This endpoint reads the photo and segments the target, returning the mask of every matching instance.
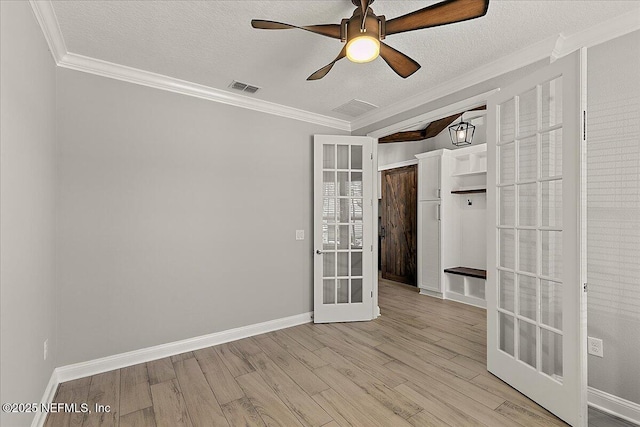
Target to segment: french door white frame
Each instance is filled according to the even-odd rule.
[[[584,119],[586,115],[586,48],[535,71],[492,97],[488,105],[488,165],[487,188],[487,320],[488,370],[573,426],[587,426],[587,396],[586,293],[582,290],[585,282],[585,211],[584,191],[586,183],[584,159],[586,139]],[[498,157],[500,128],[497,107],[513,100],[515,121],[517,122],[517,98],[526,93],[562,76],[562,98],[563,114],[561,124],[556,126],[562,133],[562,169],[560,174],[562,185],[562,221],[560,226],[546,227],[538,220],[532,228],[519,223],[516,187],[529,184],[518,176],[518,148],[514,152],[514,182],[499,179],[500,167]],[[515,301],[512,313],[498,307],[499,287],[498,270],[521,277],[528,277],[530,270],[518,268],[518,240],[514,237],[515,250],[514,265],[507,268],[499,262],[499,229],[516,230],[513,235],[556,229],[562,230],[562,259],[563,271],[561,275],[549,274],[562,282],[562,324],[558,332],[562,337],[562,376],[558,378],[542,373],[540,329],[545,331],[553,329],[543,325],[537,314],[534,323],[518,311],[518,292],[514,285]],[[537,353],[533,360],[535,367],[530,366],[518,357],[518,337],[520,324],[535,325],[536,335],[533,341]],[[514,225],[497,220],[499,210],[497,188],[514,187]],[[500,349],[499,326],[499,312],[509,319],[514,318],[514,347],[512,356]],[[516,147],[528,138],[519,136],[515,123],[512,143],[509,137],[500,147],[511,145]],[[539,121],[533,133],[553,132],[554,126],[543,128]],[[538,259],[533,277],[543,279]],[[535,180],[540,182],[557,177],[545,178],[537,171]],[[536,296],[536,313],[541,300]],[[535,251],[542,250],[538,243]],[[544,166],[536,161],[537,168]]]

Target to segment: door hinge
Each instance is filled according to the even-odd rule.
[[[370,248],[371,251],[373,251],[373,245],[371,245]]]
[[[586,110],[583,110],[583,141],[587,142],[586,141]]]
[[[373,291],[371,291],[371,298],[373,298]]]
[[[370,159],[373,160],[373,153],[370,153]]]
[[[588,288],[588,287],[587,283],[583,283],[583,291],[586,292],[587,292]]]

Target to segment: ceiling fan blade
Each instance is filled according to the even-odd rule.
[[[387,64],[399,75],[404,78],[407,78],[421,68],[420,64],[409,57],[380,41],[380,55]]]
[[[315,72],[306,79],[309,80],[318,80],[324,77],[332,68],[335,63],[340,60],[346,56],[346,46],[342,48],[342,49],[338,56],[330,63]]]
[[[459,22],[484,16],[487,12],[489,4],[489,0],[447,0],[399,17],[386,21],[386,35],[394,34],[453,23]]]
[[[341,26],[337,24],[327,24],[307,26],[299,26],[273,21],[253,19],[251,22],[252,27],[258,29],[278,30],[279,29],[300,29],[332,38],[341,39]]]

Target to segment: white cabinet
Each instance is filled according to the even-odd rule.
[[[485,281],[482,277],[486,268],[486,143],[453,150],[444,149],[415,155],[419,161],[418,170],[418,284],[421,294],[458,301],[482,307],[484,306]]]
[[[427,156],[419,159],[418,199],[419,201],[428,200],[436,200],[441,198],[441,165],[442,153],[438,153],[443,150],[438,150],[438,152],[434,152],[434,155]],[[424,153],[428,155],[432,153]]]
[[[441,265],[440,213],[441,205],[439,201],[418,201],[418,285],[422,293],[426,293],[433,296],[441,296],[441,274],[442,270]]]

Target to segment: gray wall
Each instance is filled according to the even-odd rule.
[[[59,68],[58,77],[59,174],[58,181],[59,329],[59,366],[256,323],[312,311],[312,134],[338,134],[338,130]],[[305,229],[305,241],[295,241],[295,229]]]
[[[0,274],[0,351],[1,402],[39,402],[55,365],[51,352],[47,361],[43,361],[43,342],[48,338],[51,351],[55,346],[54,275],[54,214],[55,66],[41,31],[27,2],[13,2],[1,1],[0,6],[0,77]],[[33,414],[14,415],[3,412],[0,416],[0,424],[4,426],[30,425]]]
[[[640,126],[640,87],[637,82],[640,71],[640,30],[590,49],[588,53],[588,90],[587,209],[587,257],[589,290],[588,301],[588,331],[590,336],[603,339],[604,358],[589,356],[589,386],[640,404]]]

